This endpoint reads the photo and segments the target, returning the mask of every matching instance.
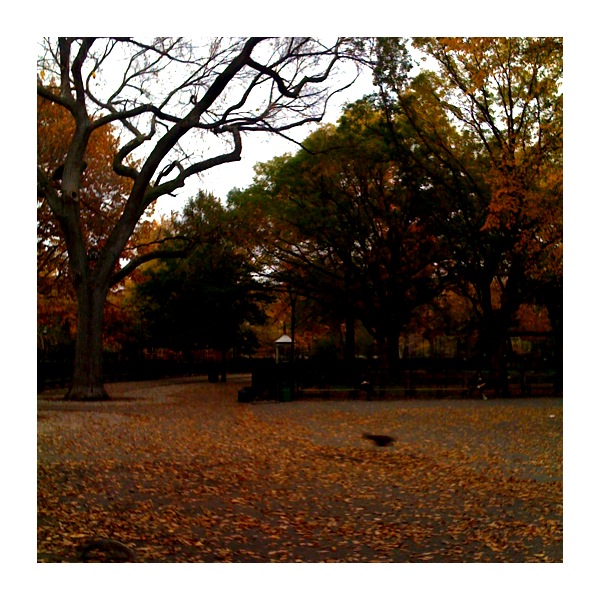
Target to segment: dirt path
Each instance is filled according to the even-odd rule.
[[[562,401],[549,399],[493,401],[308,401],[284,403],[237,404],[237,392],[248,379],[230,377],[227,384],[210,384],[202,379],[108,385],[114,400],[104,403],[68,403],[43,397],[38,398],[38,561],[64,562],[78,560],[77,549],[87,537],[115,538],[133,547],[141,562],[366,561],[390,562],[459,561],[562,561]],[[365,432],[392,434],[397,440],[393,446],[379,449],[360,436]]]

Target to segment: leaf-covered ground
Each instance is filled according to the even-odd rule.
[[[237,392],[246,382],[231,378],[228,384],[211,384],[201,380],[107,386],[115,400],[103,403],[62,402],[43,396],[38,399],[38,562],[79,562],[78,548],[89,538],[108,537],[133,547],[140,562],[562,562],[562,400],[552,399],[475,401],[299,401],[283,403],[238,404]],[[361,436],[365,432],[392,435],[398,440],[390,447],[378,447]]]

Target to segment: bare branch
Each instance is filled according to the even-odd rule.
[[[218,131],[218,133],[228,131],[233,134],[234,142],[234,149],[229,153],[224,153],[196,163],[184,169],[178,164],[179,175],[173,179],[160,185],[149,188],[146,198],[146,204],[150,203],[159,197],[171,193],[184,185],[186,180],[191,176],[212,168],[219,165],[241,160],[242,144],[241,136],[239,130],[234,127],[229,127]],[[167,170],[172,170],[173,165]]]
[[[191,248],[187,247],[185,249],[179,250],[158,250],[149,252],[143,255],[138,256],[132,259],[123,267],[117,271],[110,277],[109,286],[112,287],[127,277],[137,269],[141,265],[157,259],[170,258],[185,258],[189,253]]]
[[[158,38],[150,42],[125,38],[95,39],[62,38],[45,42],[45,56],[40,62],[41,67],[60,76],[60,92],[38,80],[38,95],[69,109],[76,123],[76,133],[69,147],[70,159],[65,165],[65,174],[70,173],[70,178],[63,180],[63,187],[74,199],[79,183],[76,178],[87,140],[94,130],[112,124],[121,128],[122,144],[113,156],[113,171],[133,181],[133,186],[122,213],[106,239],[95,267],[94,277],[105,282],[114,280],[113,273],[120,256],[145,209],[156,199],[183,187],[187,178],[217,166],[242,159],[242,132],[265,131],[288,138],[287,132],[300,125],[322,120],[331,91],[314,89],[329,77],[342,56],[343,37],[329,47],[310,38],[270,39],[257,37],[226,40],[219,38],[200,48],[179,38]],[[232,137],[233,149],[199,160],[193,133],[203,131]],[[46,195],[54,193],[53,211],[60,199],[51,185],[45,187],[40,178],[40,186]],[[114,82],[113,62],[122,71],[115,87],[108,88],[109,74]],[[126,272],[132,271],[138,260]]]
[[[76,93],[77,102],[83,106],[85,103],[85,89],[81,72],[82,66],[88,55],[89,51],[95,40],[94,38],[84,38],[72,66],[71,70],[73,77]]]

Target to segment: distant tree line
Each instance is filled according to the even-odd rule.
[[[380,40],[375,77],[381,93],[348,106],[337,126],[325,125],[309,136],[295,155],[279,157],[257,166],[254,186],[230,194],[229,203],[248,227],[248,236],[257,231],[255,256],[265,276],[319,305],[345,324],[347,358],[354,356],[355,321],[359,321],[373,337],[386,368],[393,369],[399,358],[399,336],[429,322],[427,329],[464,336],[475,333],[476,352],[482,356],[496,388],[507,391],[510,334],[529,307],[544,310],[554,342],[555,368],[560,379],[562,357],[562,46],[560,39],[414,39],[413,45],[436,63],[436,71],[422,70],[414,79],[406,79],[406,48],[396,40]]]

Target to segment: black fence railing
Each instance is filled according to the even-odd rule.
[[[141,381],[157,379],[206,375],[212,381],[219,381],[223,370],[229,373],[252,372],[256,361],[251,359],[242,359],[228,360],[224,365],[219,361],[186,361],[167,359],[106,359],[103,363],[103,378],[106,383],[125,381]],[[72,361],[66,360],[37,360],[37,388],[39,392],[46,390],[68,388],[71,382],[73,367]]]
[[[325,397],[375,398],[379,397],[428,398],[476,398],[500,396],[518,397],[539,396],[562,396],[562,381],[559,375],[542,364],[524,363],[509,365],[506,381],[500,385],[492,380],[490,373],[474,360],[440,359],[417,359],[401,360],[391,369],[383,369],[379,362],[357,359],[350,365],[341,361],[300,360],[290,363],[276,365],[273,361],[262,361],[252,372],[252,387],[242,394],[243,401],[260,398],[273,399],[286,399],[291,395],[296,398]]]
[[[383,370],[377,361],[357,359],[350,365],[340,360],[298,360],[294,362],[276,365],[274,360],[242,358],[228,361],[224,364],[219,361],[186,361],[167,359],[118,359],[106,358],[103,365],[104,382],[134,381],[206,375],[211,382],[221,381],[223,373],[252,373],[252,391],[248,396],[273,398],[304,397],[323,395],[348,395],[359,398],[366,389],[374,398],[378,395],[395,395],[403,397],[467,397],[477,394],[476,380],[480,375],[489,390],[495,388],[488,372],[475,361],[452,359],[415,359],[401,360],[390,370]],[[545,363],[522,362],[509,364],[506,391],[510,396],[562,395],[562,380],[559,374],[548,368]],[[73,367],[72,362],[65,360],[38,360],[37,369],[38,391],[70,387]]]

